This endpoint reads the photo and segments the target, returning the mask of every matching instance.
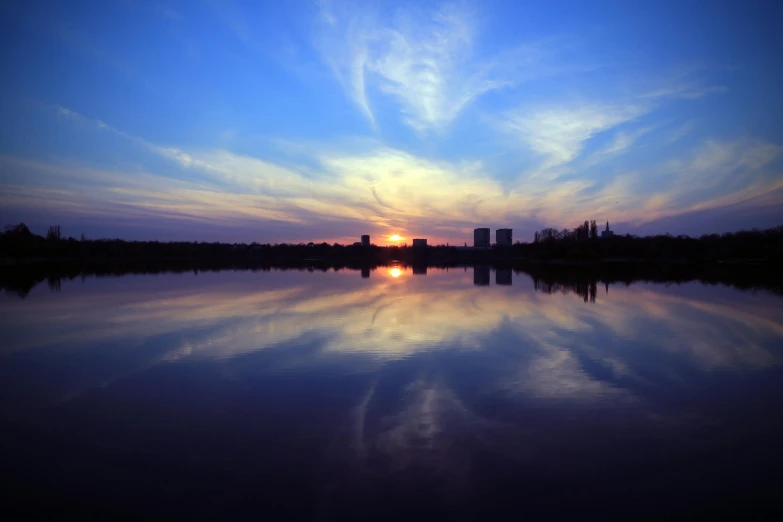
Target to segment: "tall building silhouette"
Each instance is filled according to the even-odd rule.
[[[505,229],[496,229],[496,245],[501,246],[512,246],[512,229],[503,228]]]
[[[490,247],[490,228],[475,228],[474,231],[474,247]]]

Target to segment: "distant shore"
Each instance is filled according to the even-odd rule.
[[[378,264],[378,262],[350,256],[343,257],[295,259],[269,262],[262,258],[213,257],[193,256],[124,256],[86,257],[73,256],[61,257],[0,258],[0,269],[4,267],[20,267],[34,265],[104,265],[145,264],[149,263],[172,264],[183,263],[196,265],[201,264],[231,265],[235,264],[253,266],[273,265],[280,266],[304,266],[325,263],[340,263],[353,266],[361,266]],[[639,258],[623,258],[567,259],[563,258],[545,259],[532,259],[521,257],[487,255],[483,256],[439,256],[434,260],[422,259],[420,264],[416,258],[388,259],[380,264],[401,263],[437,265],[441,264],[480,263],[522,265],[555,265],[574,266],[612,264],[689,264],[693,265],[714,264],[761,266],[777,264],[765,259],[752,258],[746,259],[720,259],[708,262],[681,258],[661,258],[657,259]]]
[[[676,264],[690,263],[703,264],[715,263],[783,265],[783,226],[766,230],[741,231],[734,233],[705,235],[698,238],[666,235],[641,237],[626,236],[597,237],[586,224],[572,231],[548,229],[536,234],[533,242],[474,248],[445,245],[385,246],[358,243],[351,245],[321,243],[277,244],[261,244],[137,241],[61,238],[58,226],[51,227],[46,237],[35,235],[23,224],[7,227],[0,237],[0,258],[2,266],[56,263],[100,264],[105,263],[192,263],[258,265],[300,265],[310,263],[338,263],[354,265],[384,264],[399,262],[412,264],[483,263],[533,264],[616,264],[643,263]]]

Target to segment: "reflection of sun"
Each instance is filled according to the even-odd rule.
[[[392,277],[397,278],[402,274],[402,272],[399,268],[395,267],[391,269],[390,268],[389,273]]]
[[[401,241],[402,239],[401,235],[395,234],[389,237],[390,241],[397,242]]]

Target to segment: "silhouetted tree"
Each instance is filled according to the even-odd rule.
[[[61,237],[60,225],[53,225],[48,228],[46,239],[50,241],[60,241]]]
[[[5,234],[15,236],[28,236],[32,237],[33,236],[28,227],[24,223],[20,223],[16,225],[5,225]]]

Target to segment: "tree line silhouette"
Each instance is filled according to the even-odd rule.
[[[282,264],[298,264],[316,261],[348,261],[365,263],[412,262],[466,262],[512,260],[522,262],[566,261],[585,262],[626,260],[711,262],[752,261],[771,264],[783,261],[783,226],[769,229],[705,235],[699,237],[663,235],[641,237],[628,235],[600,238],[596,221],[586,221],[573,229],[545,228],[534,233],[533,243],[518,242],[514,245],[483,250],[459,249],[453,246],[441,245],[418,248],[407,246],[369,247],[325,243],[273,244],[250,243],[127,241],[116,239],[80,240],[62,237],[60,227],[56,225],[49,228],[45,237],[34,234],[23,224],[7,226],[0,236],[0,259],[9,262],[78,260],[89,263],[130,260],[201,260],[206,262]]]
[[[559,231],[553,228],[547,228],[534,232],[534,239],[533,243],[537,245],[544,244],[553,244],[559,242],[581,242],[598,239],[598,228],[595,220],[587,221],[573,229],[564,229]]]
[[[628,234],[600,238],[596,221],[586,222],[573,229],[558,230],[547,227],[535,233],[533,243],[514,246],[527,260],[610,260],[687,261],[704,262],[750,260],[761,262],[783,262],[783,226],[762,230],[754,230],[720,234],[706,234],[696,238],[685,235],[674,236],[669,234],[641,237]]]

